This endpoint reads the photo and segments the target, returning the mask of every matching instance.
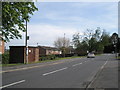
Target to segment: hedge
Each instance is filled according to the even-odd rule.
[[[54,55],[40,55],[40,59],[41,61],[48,60],[53,60],[57,57]]]
[[[4,53],[3,55],[2,53],[2,64],[9,64],[9,54],[8,53]]]
[[[66,55],[60,54],[56,54],[58,55],[40,55],[40,61],[49,60],[53,60],[58,57],[61,58],[65,56],[66,57],[71,57],[75,55],[73,54],[64,54]]]

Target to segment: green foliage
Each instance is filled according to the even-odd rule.
[[[76,51],[76,53],[80,56],[86,55],[89,48],[87,43],[85,43],[87,42],[83,40],[81,43],[82,44],[79,44],[75,51]]]
[[[104,49],[104,45],[105,46],[112,44],[110,42],[110,38],[109,33],[107,33],[104,29],[102,33],[102,31],[99,27],[95,30],[93,30],[87,29],[84,33],[84,35],[82,40],[80,40],[79,35],[80,34],[74,34],[73,37],[73,43],[75,47],[76,45],[76,53],[78,54],[82,54],[82,55],[87,53],[87,51],[92,52],[92,51],[96,51],[96,53],[102,53]]]
[[[96,47],[96,52],[99,53],[103,53],[104,47],[104,46],[101,42],[97,42]]]
[[[12,39],[17,38],[18,39],[22,37],[20,33],[21,31],[24,32],[26,31],[25,24],[26,20],[28,23],[31,17],[30,15],[33,15],[33,12],[37,10],[39,10],[35,7],[34,2],[2,2],[2,31],[3,37],[2,39],[7,42],[8,40],[9,42],[11,38]]]
[[[110,37],[108,33],[104,30],[101,37],[101,43],[104,45],[102,46],[106,46],[110,44]]]
[[[5,53],[3,54],[2,55],[2,64],[9,64],[9,53]]]
[[[97,43],[96,38],[91,38],[89,41],[89,51],[91,52],[96,50],[97,49],[96,46]]]
[[[41,61],[48,60],[53,60],[57,57],[54,55],[44,55],[40,56],[40,58]]]

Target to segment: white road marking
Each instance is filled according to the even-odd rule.
[[[46,75],[54,73],[60,71],[67,69],[69,67],[67,67],[57,70],[50,72],[43,74],[43,76],[47,76]]]
[[[74,65],[73,66],[73,67],[79,65],[83,63],[79,63]]]
[[[4,88],[15,85],[26,81],[24,80],[20,80],[22,81],[15,82],[4,86],[0,87],[0,89]]]
[[[106,65],[108,61],[107,60],[101,68],[102,69],[103,69],[105,65]]]

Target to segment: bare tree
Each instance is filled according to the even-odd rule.
[[[54,42],[54,46],[58,48],[62,48],[63,47],[68,48],[70,45],[70,39],[68,38],[62,37],[57,38]]]
[[[67,52],[70,45],[70,39],[69,38],[61,37],[60,37],[58,38],[54,41],[54,45],[55,47],[60,49],[62,52],[65,57],[66,52],[67,53],[69,52]]]

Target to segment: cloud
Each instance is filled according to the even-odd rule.
[[[85,26],[89,26],[93,27],[101,26],[104,28],[114,29],[117,22],[117,3],[110,3],[101,2],[103,3],[93,2],[81,2],[77,3],[40,3],[40,6],[38,3],[39,10],[37,15],[35,15],[31,21],[33,20],[35,22],[30,22],[33,23],[43,23],[56,25],[61,26],[65,26],[67,25],[73,27]],[[105,26],[106,24],[108,27]],[[112,24],[112,28],[111,26]],[[103,27],[104,25],[105,27]],[[67,7],[69,8],[66,8]],[[34,20],[35,18],[35,21]],[[114,25],[114,28],[113,27]]]
[[[29,45],[33,46],[37,45],[38,42],[39,45],[52,46],[53,46],[53,44],[56,39],[56,38],[61,37],[63,37],[65,32],[66,36],[66,38],[68,38],[72,39],[73,33],[74,35],[77,31],[78,32],[76,28],[69,28],[61,27],[53,25],[43,24],[29,24],[28,27],[28,34],[30,38],[28,42],[29,44]],[[20,45],[26,45],[24,44],[25,40],[25,36],[24,38],[25,34],[23,33],[22,32],[23,38],[24,39],[19,40],[15,39],[10,42],[6,44],[8,49],[9,45],[13,46],[15,45],[19,46]],[[83,32],[79,33],[82,34],[82,33]]]
[[[67,28],[59,26],[52,25],[46,24],[38,24],[36,25],[29,25],[29,29],[28,27],[29,31],[29,35],[33,37],[30,38],[30,41],[34,41],[39,43],[44,42],[46,44],[50,44],[51,46],[53,42],[56,38],[60,37],[63,37],[65,32],[66,36],[66,37],[71,38],[74,33],[77,32],[76,28]]]

